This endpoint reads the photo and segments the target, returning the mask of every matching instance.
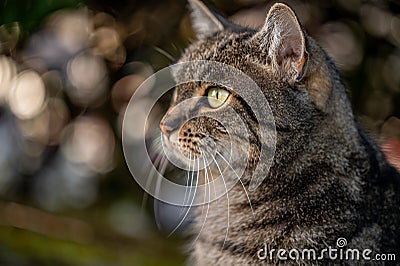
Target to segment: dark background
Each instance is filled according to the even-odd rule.
[[[143,192],[134,181],[125,165],[121,144],[121,124],[126,105],[134,91],[145,79],[156,71],[174,62],[181,52],[194,38],[185,2],[172,0],[156,1],[108,1],[48,0],[36,1],[2,0],[0,4],[0,265],[181,265],[185,259],[181,252],[185,236],[166,237],[167,232],[158,229],[153,214],[151,199],[143,201]],[[348,87],[354,109],[361,123],[380,145],[392,150],[388,155],[394,164],[400,161],[389,144],[400,138],[400,3],[396,1],[368,1],[354,0],[316,1],[285,1],[294,8],[308,33],[319,41],[336,62]],[[264,22],[266,12],[273,2],[254,0],[218,0],[205,2],[221,14],[240,24],[258,27]],[[134,139],[136,130],[133,124],[131,131]],[[166,102],[160,102],[161,109],[166,106]]]

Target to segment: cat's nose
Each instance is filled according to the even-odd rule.
[[[160,122],[159,127],[160,125],[160,129],[165,136],[169,138],[172,132],[176,129],[174,125],[175,124],[173,118],[172,120],[168,113],[164,115],[164,116]]]
[[[174,129],[170,126],[166,124],[162,123],[160,123],[160,129],[165,136],[168,137],[169,137],[172,132]]]

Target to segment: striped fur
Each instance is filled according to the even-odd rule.
[[[251,77],[261,88],[273,111],[277,132],[277,147],[273,164],[264,181],[256,191],[249,193],[252,209],[244,191],[249,185],[252,172],[258,162],[260,143],[260,128],[249,106],[238,96],[230,101],[230,105],[240,114],[248,126],[251,142],[250,163],[242,179],[227,195],[212,203],[203,227],[205,211],[197,210],[198,217],[193,230],[194,234],[201,232],[191,248],[191,262],[200,265],[254,265],[263,263],[278,264],[283,262],[276,259],[261,262],[256,255],[265,242],[269,249],[313,248],[320,250],[329,245],[334,247],[337,239],[342,236],[348,240],[348,247],[362,249],[369,248],[378,253],[395,253],[400,262],[400,208],[400,176],[385,160],[381,153],[363,132],[356,122],[342,81],[332,61],[312,38],[303,33],[305,48],[309,56],[304,77],[299,81],[293,82],[291,70],[284,64],[278,66],[275,60],[268,60],[278,51],[279,43],[275,21],[267,19],[267,24],[274,32],[235,27],[212,32],[211,36],[205,36],[188,47],[180,60],[213,60],[236,67]],[[225,143],[226,135],[216,123],[204,117],[187,122],[183,128],[206,135],[210,135],[218,142]],[[202,96],[201,83],[181,85],[177,88],[172,106],[193,96]],[[334,261],[316,261],[298,260],[288,263],[303,265],[330,263]],[[262,38],[272,38],[274,45],[266,48]],[[337,264],[353,264],[347,261],[336,261]],[[185,75],[184,71],[176,75]],[[226,235],[228,222],[229,229]]]

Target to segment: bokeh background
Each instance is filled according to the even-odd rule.
[[[155,217],[151,199],[143,200],[143,192],[134,181],[125,164],[121,144],[121,126],[127,103],[137,87],[154,72],[174,62],[182,51],[194,38],[185,1],[171,0],[148,1],[128,0],[113,1],[109,0],[0,0],[0,265],[181,265],[184,261],[183,249],[186,236],[181,234],[168,238]],[[348,87],[355,112],[360,122],[386,152],[389,160],[400,169],[400,3],[396,0],[350,0],[314,1],[285,1],[295,9],[307,32],[318,40],[336,62]],[[207,4],[236,23],[257,27],[261,26],[272,2],[255,0],[207,0]],[[132,114],[129,137],[134,139],[138,136],[134,121],[136,114]],[[168,98],[158,103],[156,116],[161,114],[168,104]]]

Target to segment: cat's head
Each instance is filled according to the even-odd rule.
[[[294,132],[298,135],[304,133],[318,121],[317,117],[323,116],[331,111],[328,100],[330,96],[336,71],[327,56],[315,42],[305,34],[295,14],[291,8],[283,4],[277,4],[273,5],[266,16],[265,23],[261,29],[257,30],[242,27],[231,23],[209,9],[202,3],[196,0],[190,0],[192,23],[198,39],[186,49],[180,60],[181,62],[195,60],[208,60],[220,62],[238,69],[250,77],[260,87],[272,110],[278,135]],[[190,82],[176,87],[173,96],[171,108],[186,100],[198,97],[207,98],[186,112],[167,112],[160,124],[168,149],[180,149],[184,155],[194,154],[201,157],[201,150],[218,149],[218,144],[223,148],[233,138],[240,142],[242,136],[229,136],[222,124],[206,115],[211,114],[222,118],[229,123],[231,119],[227,108],[232,108],[238,113],[247,125],[250,142],[250,160],[258,158],[260,143],[260,127],[252,109],[235,91],[217,84],[212,84],[205,82]],[[183,69],[175,75],[183,77],[188,74],[188,69]],[[193,114],[198,117],[187,120]],[[192,68],[190,71],[201,71]],[[206,139],[212,141],[202,141]]]

